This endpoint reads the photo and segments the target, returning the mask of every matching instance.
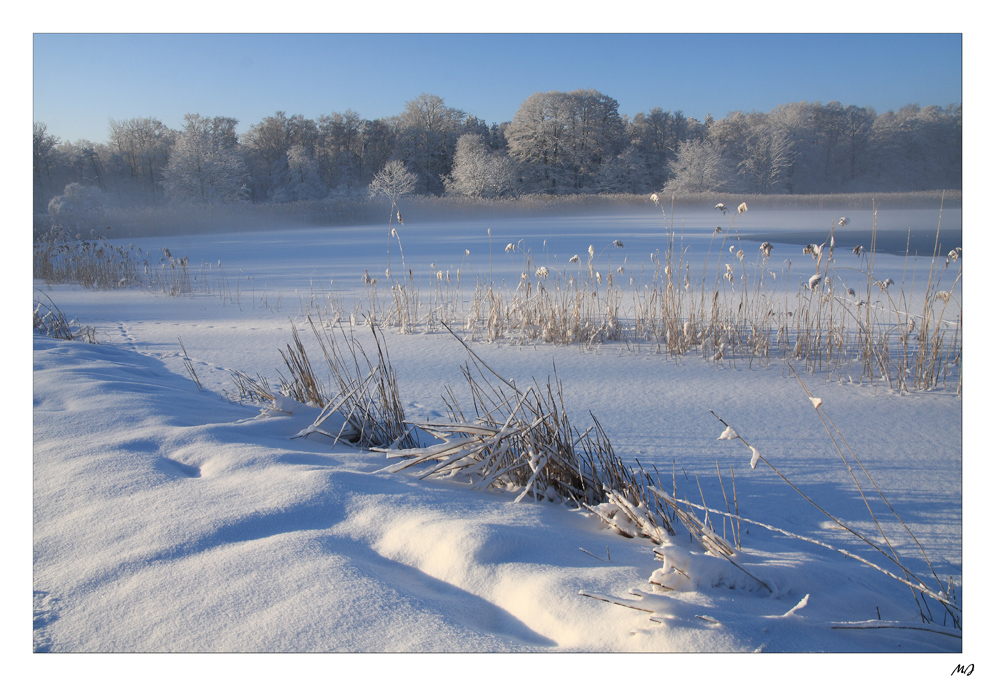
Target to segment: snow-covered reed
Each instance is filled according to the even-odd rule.
[[[372,361],[358,341],[340,328],[332,330],[332,324],[308,316],[307,321],[327,367],[327,382],[316,373],[295,324],[292,328],[293,342],[280,352],[291,377],[281,377],[281,392],[295,401],[322,409],[321,416],[301,437],[316,433],[325,435],[337,440],[346,439],[362,447],[414,448],[419,443],[406,422],[395,373],[391,365],[382,336],[375,326],[371,326],[377,348],[376,360]],[[345,418],[332,435],[323,423],[335,414]],[[248,378],[244,373],[240,376],[243,381]],[[253,390],[260,384],[250,384]]]
[[[399,460],[390,471],[421,467],[420,478],[431,476],[462,479],[477,489],[491,488],[516,492],[518,502],[527,496],[537,501],[567,502],[586,508],[625,537],[643,536],[658,542],[673,534],[672,514],[649,490],[653,480],[628,468],[616,454],[604,430],[592,414],[593,425],[583,432],[574,427],[564,406],[562,386],[556,375],[542,384],[535,380],[524,388],[500,375],[451,330],[467,351],[470,361],[462,368],[473,410],[468,416],[455,391],[450,387],[445,400],[449,415],[448,422],[424,422],[412,424],[442,442],[423,448],[385,451],[388,458]]]

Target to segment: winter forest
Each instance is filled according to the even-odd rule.
[[[405,191],[427,196],[506,198],[531,194],[550,195],[665,192],[680,195],[717,191],[759,194],[819,194],[849,192],[899,192],[961,188],[962,105],[920,107],[914,104],[880,114],[869,108],[835,102],[798,102],[781,105],[768,112],[731,112],[723,118],[701,120],[658,108],[631,116],[620,113],[616,99],[594,90],[536,92],[521,103],[511,122],[489,124],[431,94],[421,94],[395,116],[368,121],[352,109],[312,118],[276,112],[239,134],[237,118],[187,114],[182,129],[173,130],[154,117],[110,121],[107,142],[62,140],[41,121],[33,124],[35,228],[57,223],[78,228],[103,228],[106,212],[154,212],[169,208],[238,203],[256,206],[335,204],[366,197],[372,178],[390,162],[404,164]]]

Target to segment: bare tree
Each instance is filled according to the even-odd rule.
[[[34,122],[33,129],[33,156],[34,208],[36,213],[41,211],[45,207],[55,188],[54,183],[54,176],[57,156],[56,148],[60,142],[59,138],[48,133],[46,124],[39,122]]]

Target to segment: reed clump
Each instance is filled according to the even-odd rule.
[[[629,469],[615,453],[601,424],[592,416],[593,426],[582,432],[575,428],[564,406],[561,382],[555,376],[544,383],[535,382],[524,388],[496,373],[459,336],[471,359],[462,369],[473,411],[465,411],[452,387],[448,388],[445,400],[449,422],[419,422],[411,424],[442,442],[423,448],[385,451],[388,458],[398,462],[389,469],[394,473],[420,466],[419,478],[433,477],[463,480],[475,488],[504,490],[517,493],[516,502],[528,497],[537,501],[568,502],[584,507],[626,537],[644,536],[658,542],[673,534],[672,515],[651,492],[652,478]]]
[[[344,440],[365,448],[412,448],[418,445],[417,437],[406,423],[395,371],[391,365],[382,334],[374,325],[370,325],[377,351],[375,358],[371,359],[357,340],[342,329],[308,315],[305,319],[324,360],[326,372],[324,376],[316,372],[296,325],[292,325],[293,342],[281,351],[289,376],[281,375],[280,394],[306,405],[321,409],[321,413],[312,425],[299,435],[304,438],[313,434],[325,435],[337,441]],[[239,373],[235,380],[243,397],[267,399],[272,402],[276,399],[267,382]]]
[[[907,255],[904,273],[880,277],[876,271],[877,208],[869,247],[853,246],[853,258],[841,263],[833,227],[847,223],[846,217],[831,221],[825,240],[804,247],[798,255],[777,262],[771,242],[763,242],[757,250],[747,248],[737,232],[735,218],[747,210],[744,202],[725,227],[717,227],[708,243],[706,256],[696,256],[670,220],[666,249],[649,255],[649,265],[634,266],[620,239],[597,250],[594,245],[563,263],[541,260],[518,244],[509,244],[504,252],[522,258],[517,282],[499,284],[476,275],[469,284],[458,269],[455,278],[436,270],[432,288],[426,295],[409,267],[402,280],[392,279],[389,295],[377,290],[376,280],[365,276],[368,319],[404,333],[447,326],[459,328],[469,340],[504,341],[515,343],[595,346],[614,343],[676,358],[694,354],[723,367],[767,367],[781,360],[833,380],[879,384],[901,393],[960,384],[963,333],[960,294],[962,263],[960,246],[948,252],[941,245],[938,225],[933,256]],[[916,279],[922,261],[929,260],[928,277]]]
[[[168,248],[163,248],[161,256],[143,251],[132,244],[128,246],[111,244],[108,240],[92,231],[87,235],[71,234],[62,227],[55,226],[35,236],[33,252],[33,276],[50,284],[78,284],[88,289],[107,290],[136,287],[153,292],[161,292],[171,295],[194,292],[197,279],[191,272],[188,258],[174,256]],[[204,289],[205,284],[196,284]]]

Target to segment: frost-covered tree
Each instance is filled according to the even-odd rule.
[[[870,137],[871,141],[872,158],[868,175],[880,190],[921,190],[941,188],[960,188],[962,179],[962,139],[961,106],[953,106],[949,108],[931,107],[921,108],[917,105],[908,105],[896,111],[889,111],[875,118]]]
[[[441,196],[444,190],[444,180],[451,171],[457,140],[464,131],[464,125],[468,115],[461,110],[448,107],[441,97],[424,93],[406,103],[405,109],[397,119],[397,139],[395,155],[409,164],[418,181],[418,191]]]
[[[613,159],[626,147],[625,126],[619,113],[617,100],[594,90],[587,89],[568,92],[569,114],[566,139],[570,169],[574,190],[582,191],[591,189],[600,166],[605,159]]]
[[[328,188],[346,193],[369,183],[370,179],[363,176],[364,138],[364,122],[358,113],[347,109],[344,113],[334,113],[330,115],[321,115],[318,119],[318,143],[316,147],[315,156],[322,179]],[[383,160],[380,160],[377,169],[382,168]]]
[[[394,153],[397,136],[396,132],[386,119],[381,118],[374,120],[365,120],[362,127],[360,179],[361,185],[366,186],[371,182],[375,174],[382,169]]]
[[[227,117],[204,117],[198,114],[186,114],[184,130],[179,133],[164,175],[164,184],[169,198],[174,201],[204,204],[239,201],[248,198],[248,176],[238,145],[238,138],[235,128],[238,120]]]
[[[551,193],[577,192],[591,189],[602,161],[617,156],[626,146],[625,126],[615,100],[594,90],[579,90],[571,92],[536,92],[522,103],[505,132],[510,153],[525,173],[534,190]]]
[[[55,188],[54,184],[58,166],[56,149],[60,141],[58,137],[48,133],[46,124],[39,122],[33,122],[33,173],[34,209],[36,213],[43,211]]]
[[[66,186],[62,194],[51,199],[48,205],[48,213],[53,223],[75,231],[101,229],[105,212],[108,204],[105,193],[97,188],[87,186],[77,183],[72,183]]]
[[[278,191],[283,201],[304,201],[320,199],[326,195],[325,188],[320,176],[317,163],[302,144],[296,142],[287,152],[287,181]]]
[[[629,123],[627,133],[630,143],[642,159],[645,165],[646,181],[649,189],[660,189],[666,183],[670,159],[675,155],[678,144],[673,126],[671,113],[660,108],[653,108],[649,114],[637,113]]]
[[[149,117],[110,122],[110,145],[122,163],[128,177],[129,185],[133,191],[129,194],[154,205],[160,201],[162,193],[162,181],[176,134],[156,118]]]
[[[410,194],[416,189],[418,181],[417,176],[406,168],[405,164],[398,160],[391,160],[375,175],[368,188],[369,197],[373,198],[384,195],[394,206],[400,197]]]
[[[743,148],[743,158],[738,163],[738,171],[745,181],[748,191],[764,194],[779,192],[783,187],[786,174],[792,160],[792,143],[785,130],[771,123],[765,115],[758,115],[754,113],[748,119]]]
[[[855,181],[861,185],[866,183],[870,164],[870,136],[876,115],[873,109],[849,105],[844,108],[842,126],[840,160],[839,168],[843,190],[851,190]]]
[[[671,177],[664,189],[667,193],[688,194],[722,190],[729,184],[733,177],[727,161],[723,156],[721,149],[715,141],[709,140],[692,139],[681,142],[676,158],[672,164]]]
[[[312,159],[317,158],[317,150],[320,143],[320,134],[318,124],[302,115],[294,115],[288,118],[284,112],[279,111],[251,127],[239,143],[251,182],[249,186],[252,199],[256,201],[272,201],[283,202],[295,199],[300,180],[292,176],[288,155],[292,147],[299,146],[299,152]]]
[[[85,186],[93,186],[102,191],[107,191],[107,180],[106,165],[108,158],[106,147],[85,139],[81,139],[74,142],[65,141],[59,144],[57,151],[61,174],[67,183],[78,183]]]
[[[201,204],[247,197],[255,202],[282,201],[364,193],[389,160],[402,160],[418,182],[413,192],[490,196],[521,191],[557,194],[583,192],[644,192],[666,188],[719,188],[763,193],[822,193],[860,191],[904,191],[962,187],[962,106],[943,107],[910,105],[878,115],[872,109],[839,103],[799,102],[781,105],[766,113],[736,111],[717,121],[709,115],[704,122],[659,108],[629,118],[619,115],[617,101],[594,90],[535,92],[521,104],[512,122],[491,125],[446,104],[441,97],[424,94],[407,103],[401,115],[369,121],[350,110],[314,119],[278,112],[254,125],[239,139],[233,118],[190,115],[182,132],[171,131],[154,117],[111,122],[109,144],[61,140],[36,121],[34,128],[34,208],[38,223],[44,221],[49,201],[71,183],[97,188],[117,205],[157,204],[162,197]],[[710,153],[717,149],[724,159],[718,164]]]
[[[735,168],[738,163],[746,157],[746,143],[751,126],[747,114],[741,111],[733,111],[723,118],[716,120],[708,127],[707,138],[715,143],[722,152],[730,166]]]
[[[823,105],[817,102],[813,109],[817,154],[815,161],[820,172],[820,185],[831,192],[839,192],[841,185],[842,147],[845,115],[843,106],[836,100]]]
[[[565,139],[566,135],[566,121],[569,114],[563,94],[554,91],[533,93],[521,104],[505,132],[510,154],[518,163],[526,176],[527,182],[532,189],[542,192],[556,193],[569,184],[567,172]]]
[[[274,115],[266,117],[258,123],[252,125],[240,141],[244,163],[251,180],[249,186],[251,197],[254,201],[278,200],[283,186],[288,183],[287,152],[291,145],[290,121],[283,111],[277,111]]]
[[[594,188],[598,193],[644,193],[655,188],[649,181],[646,162],[641,151],[634,146],[630,146],[620,154],[603,160],[595,177]]]
[[[787,166],[782,175],[782,188],[789,194],[809,193],[820,187],[820,175],[817,162],[818,156],[818,147],[814,116],[814,106],[806,102],[796,102],[778,106],[767,115],[771,125],[784,131],[791,142],[792,154]]]
[[[466,133],[458,139],[452,171],[445,181],[446,194],[474,197],[493,197],[500,196],[511,191],[515,184],[514,164],[505,154],[491,150],[486,144],[483,135],[474,133]]]

